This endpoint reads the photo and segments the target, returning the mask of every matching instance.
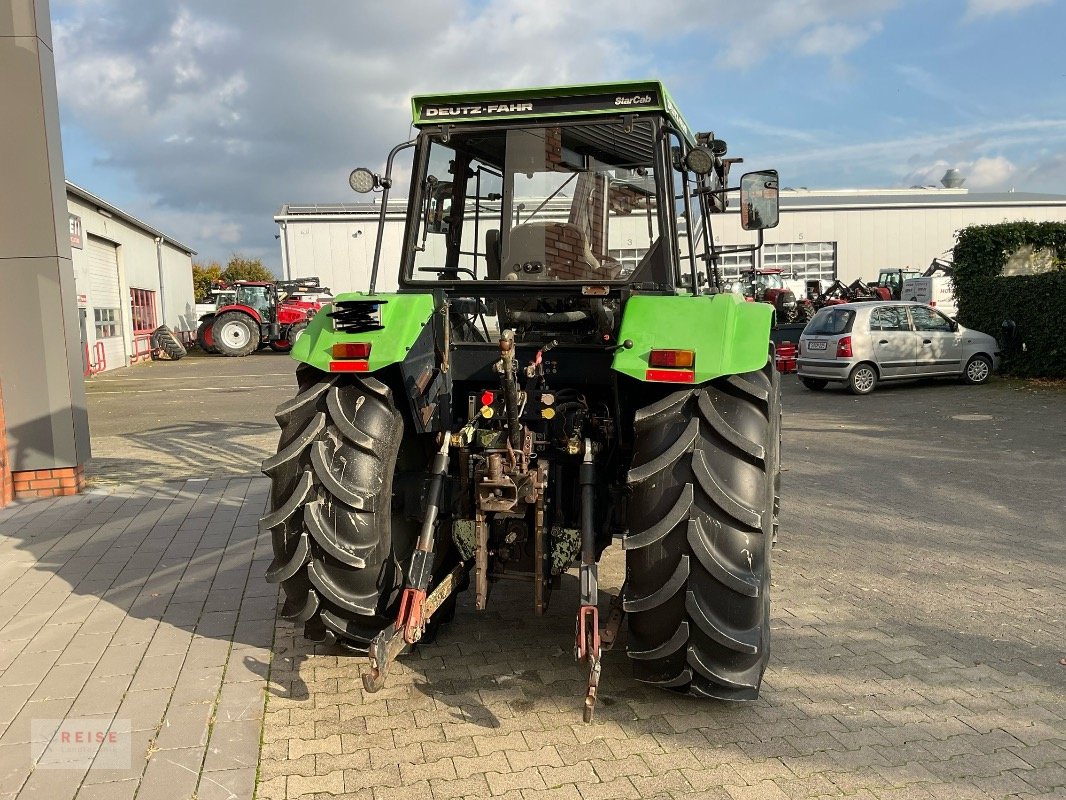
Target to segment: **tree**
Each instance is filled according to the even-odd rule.
[[[206,303],[211,302],[211,293],[212,283],[222,280],[223,269],[218,262],[193,261],[192,267],[195,299],[196,303]]]
[[[228,282],[240,280],[251,281],[274,281],[275,277],[269,269],[264,266],[261,259],[249,259],[235,252],[230,258],[225,268],[222,272],[222,279]]]
[[[274,281],[275,277],[269,268],[265,267],[261,259],[249,259],[238,253],[234,253],[224,268],[218,261],[193,261],[193,277],[196,303],[207,303],[212,301],[212,283],[219,282],[231,283],[235,281]]]

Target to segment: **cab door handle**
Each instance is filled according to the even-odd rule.
[[[883,339],[879,341],[879,344],[888,344],[888,340]]]
[[[931,340],[929,339],[924,339],[923,342],[925,344],[931,344]]]

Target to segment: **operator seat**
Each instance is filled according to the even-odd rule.
[[[579,225],[569,222],[533,221],[517,225],[509,232],[507,252],[502,265],[502,280],[571,280],[610,279],[610,270],[604,271],[599,260],[593,252],[584,230]]]

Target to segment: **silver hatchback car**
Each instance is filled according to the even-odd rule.
[[[871,393],[880,381],[934,377],[959,377],[969,384],[984,384],[999,365],[1000,349],[995,337],[968,329],[929,306],[912,302],[863,302],[828,306],[817,312],[800,335],[797,369],[798,377],[809,390],[821,390],[831,382],[846,383],[853,393],[861,395]]]

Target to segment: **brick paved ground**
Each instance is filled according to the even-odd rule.
[[[0,512],[0,751],[0,798],[136,798],[164,800],[251,797],[254,786],[277,591],[259,578],[269,559],[255,526],[265,500],[264,479],[224,481],[195,481],[152,489],[125,489],[15,505]],[[94,761],[57,769],[34,768],[33,720],[81,720],[95,729],[113,719],[130,725],[130,769],[101,769],[102,760],[114,751],[97,750]]]
[[[946,384],[882,389],[861,401],[835,391],[813,396],[786,382],[785,517],[774,565],[774,647],[761,701],[746,707],[692,702],[633,683],[621,649],[605,659],[601,709],[592,727],[580,723],[581,679],[570,653],[576,582],[568,577],[544,620],[528,616],[526,586],[497,586],[486,614],[476,614],[465,596],[454,624],[395,670],[385,691],[365,698],[358,682],[363,660],[312,650],[286,622],[275,625],[276,592],[260,578],[271,556],[255,528],[267,486],[263,478],[161,483],[167,476],[248,473],[273,447],[272,407],[292,392],[278,362],[256,359],[190,359],[166,366],[163,385],[99,384],[89,389],[97,484],[111,487],[101,494],[19,505],[0,513],[0,771],[3,797],[164,798],[250,798],[261,737],[259,797],[461,797],[1028,797],[1061,795],[1066,778],[1066,637],[1061,598],[1066,587],[1062,477],[1066,472],[1066,395],[999,382],[974,390]],[[32,770],[30,718],[130,718],[134,769]],[[622,575],[618,552],[603,565],[604,585],[616,588]],[[123,469],[143,479],[138,490],[121,485]],[[121,377],[146,377],[150,365]]]
[[[437,640],[406,659],[381,693],[367,696],[358,681],[364,660],[313,650],[288,623],[278,622],[264,733],[259,797],[442,798],[457,797],[548,798],[963,798],[1063,796],[1066,775],[1066,635],[1062,598],[1066,588],[1062,475],[1066,473],[1066,395],[1026,393],[1001,385],[970,392],[948,384],[887,389],[860,401],[839,393],[810,394],[787,382],[785,520],[774,564],[773,654],[759,702],[740,706],[690,701],[632,682],[623,651],[606,657],[597,723],[580,723],[581,678],[572,660],[570,636],[578,588],[570,577],[544,620],[528,616],[528,586],[500,584],[480,615],[465,596],[455,621]],[[608,556],[603,583],[617,587],[622,569],[618,552]]]

